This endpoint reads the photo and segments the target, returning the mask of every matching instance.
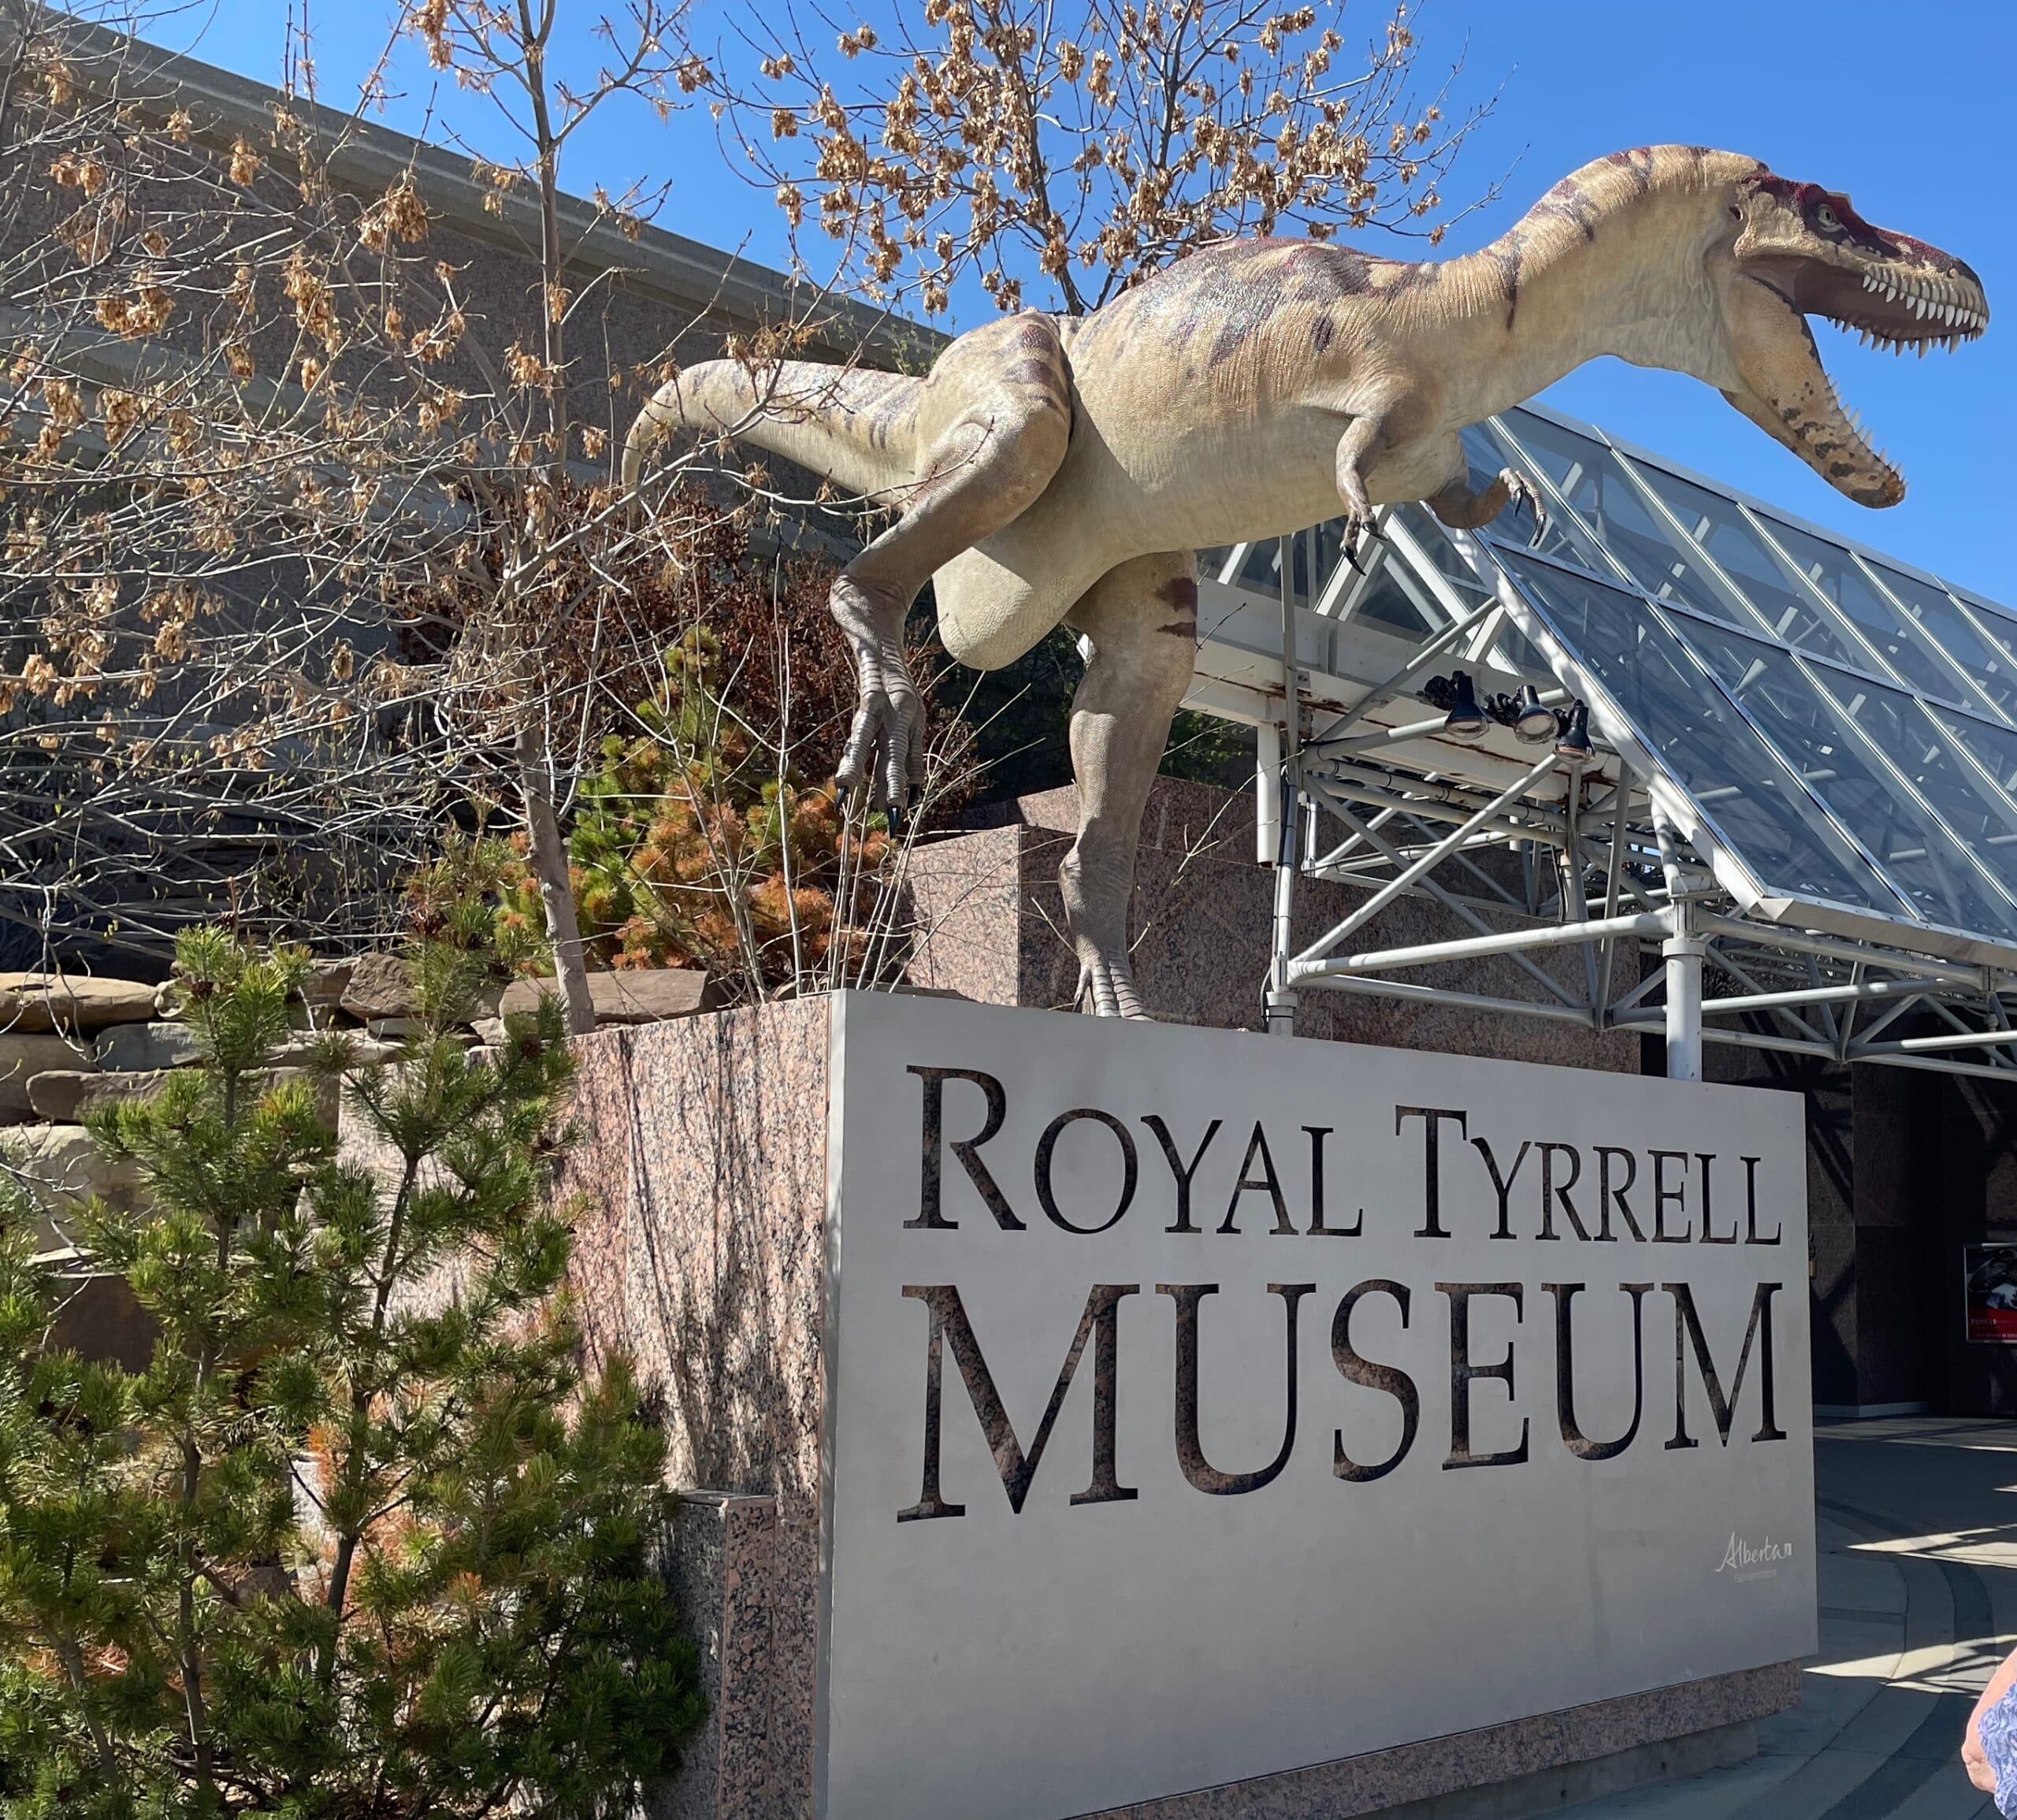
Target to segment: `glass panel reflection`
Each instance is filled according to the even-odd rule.
[[[1846,615],[1897,673],[1917,689],[1951,699],[1959,693],[1955,681],[1922,644],[1907,621],[1888,604],[1860,570],[1849,552],[1772,518],[1763,521],[1770,535],[1792,561]]]
[[[1832,824],[1813,798],[1653,615],[1629,596],[1509,552],[1504,558],[1525,594],[1581,663],[1600,682],[1670,775],[1711,818],[1735,852],[1768,891],[1816,897],[1896,916],[1911,914]]]
[[[1367,556],[1361,558],[1370,568],[1369,578],[1356,584],[1357,595],[1349,599],[1339,617],[1376,624],[1418,639],[1440,628],[1450,617],[1434,605],[1427,585],[1389,550],[1375,549],[1379,559],[1375,567]]]
[[[1928,705],[1898,691],[1825,670],[1817,678],[1829,696],[1900,771],[2007,897],[2017,900],[2017,806],[1963,754],[1981,758],[1975,737],[1980,723],[1959,720],[1945,725]]]
[[[1773,552],[1733,501],[1646,462],[1635,466],[1690,535],[1696,538],[1738,587],[1774,635],[1800,649],[1859,667],[1869,668],[1867,654],[1842,637],[1819,608],[1788,574],[1783,559]]]
[[[1618,565],[1607,559],[1596,541],[1559,510],[1551,510],[1534,548],[1609,580],[1618,573]],[[1584,477],[1582,467],[1573,460],[1566,463],[1552,463],[1509,440],[1498,444],[1497,467],[1510,465],[1531,471],[1538,466],[1560,484],[1565,475],[1573,484],[1581,485]],[[1525,546],[1534,537],[1532,517],[1523,512],[1505,514],[1484,529],[1494,536]],[[1545,431],[1551,426],[1523,413],[1514,413],[1519,433],[1525,434],[1531,425]]]
[[[1607,448],[1532,415],[1514,413],[1510,427],[1613,557],[1642,589],[1658,600],[1678,602],[1731,623],[1742,623],[1743,615],[1687,552],[1676,544]],[[1582,566],[1604,570],[1585,560]]]
[[[1451,584],[1467,601],[1474,602],[1486,597],[1491,591],[1430,514],[1419,505],[1409,504],[1395,507],[1393,514],[1423,552],[1438,574]]]
[[[1999,709],[2008,715],[2017,700],[2017,659],[2013,659],[2011,645],[1993,642],[1998,632],[2017,640],[2017,626],[1997,624],[1993,616],[1985,615],[1989,635],[1986,637],[1943,589],[1873,562],[1871,570],[1931,641],[1943,651]]]
[[[1987,884],[1954,835],[1872,759],[1814,682],[1819,676],[1882,752],[1918,782],[1923,779],[1939,807],[1953,807],[1978,831],[1989,807],[1958,773],[1944,741],[1937,740],[1907,696],[1818,668],[1808,674],[1790,654],[1764,642],[1697,624],[1681,627],[1681,635],[1736,696],[1746,714],[1797,767],[1803,780],[1872,852],[1930,919],[1956,928],[1987,933],[2017,930],[2011,904]]]
[[[1272,538],[1251,544],[1231,581],[1249,592],[1279,602],[1281,594],[1280,539]],[[1292,552],[1291,578],[1295,600],[1299,604],[1310,605],[1308,540],[1299,533],[1290,540]]]

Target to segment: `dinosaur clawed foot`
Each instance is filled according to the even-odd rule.
[[[1379,529],[1373,518],[1369,505],[1361,511],[1348,507],[1343,520],[1342,555],[1353,570],[1363,575],[1366,571],[1359,557],[1361,539],[1369,543],[1378,540]]]
[[[1537,548],[1543,538],[1548,522],[1545,504],[1536,484],[1518,470],[1510,467],[1501,470],[1499,477],[1508,493],[1507,508],[1516,510],[1523,507],[1530,513],[1534,524],[1529,547]]]
[[[1127,961],[1124,958],[1115,960],[1094,959],[1082,961],[1074,1002],[1078,1008],[1092,1015],[1149,1021],[1149,1015],[1141,1003]]]
[[[865,682],[846,745],[835,771],[835,785],[845,797],[867,789],[871,808],[889,811],[893,832],[925,778],[926,733],[921,697],[906,670],[873,683]]]

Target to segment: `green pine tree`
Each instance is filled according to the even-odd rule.
[[[205,1058],[149,1100],[113,1105],[91,1120],[102,1148],[138,1165],[150,1211],[138,1219],[97,1208],[84,1221],[96,1261],[124,1275],[161,1331],[147,1370],[82,1361],[46,1343],[61,1286],[32,1254],[36,1220],[17,1190],[0,1202],[0,1814],[13,1820],[176,1820],[249,1813],[342,1820],[625,1813],[643,1783],[669,1772],[701,1710],[693,1654],[652,1556],[669,1514],[662,1443],[626,1369],[585,1376],[563,1288],[569,1235],[544,1192],[570,1068],[557,1004],[510,1020],[496,1056],[474,1061],[451,1036],[490,966],[479,945],[433,941],[414,956],[426,1030],[394,1061],[353,1070],[344,1036],[318,1039],[315,1084],[272,1075],[306,963],[199,930],[180,942],[176,978]],[[340,1155],[317,1102],[344,1074],[365,1154]]]

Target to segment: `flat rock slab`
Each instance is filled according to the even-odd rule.
[[[15,1033],[92,1032],[110,1027],[147,1021],[154,1016],[155,986],[148,983],[87,975],[27,971],[0,971],[0,1028]]]
[[[150,1098],[159,1091],[170,1077],[169,1069],[97,1072],[65,1068],[39,1074],[28,1082],[28,1098],[32,1113],[58,1126],[77,1124],[91,1107],[111,1101]],[[299,1067],[277,1066],[256,1076],[259,1091],[292,1083],[307,1083],[314,1089],[322,1121],[333,1129],[340,1088],[336,1082]]]
[[[169,1022],[124,1024],[106,1031],[98,1039],[96,1054],[99,1068],[109,1072],[146,1072],[192,1064],[199,1059],[201,1050],[197,1033],[186,1024]]]
[[[403,1044],[380,1039],[370,1033],[346,1028],[340,1033],[347,1038],[351,1063],[358,1068],[392,1060],[402,1051]],[[271,1060],[279,1068],[304,1068],[313,1059],[320,1039],[314,1034],[304,1033],[289,1040],[272,1052]]]
[[[712,1008],[710,976],[702,970],[690,968],[627,969],[589,974],[588,982],[598,1026],[648,1023],[693,1015]],[[559,991],[556,981],[544,979],[518,980],[506,989],[500,1004],[500,1016],[536,1010],[541,995]]]
[[[28,1099],[31,1109],[39,1117],[62,1124],[77,1122],[87,1106],[107,1101],[150,1097],[168,1078],[167,1070],[107,1072],[69,1068],[53,1071],[33,1076],[28,1083]]]
[[[58,1213],[73,1202],[96,1194],[131,1210],[140,1183],[136,1164],[106,1159],[87,1129],[76,1124],[17,1126],[0,1133],[0,1157],[46,1204]]]
[[[28,1116],[33,1112],[28,1090],[32,1079],[51,1070],[74,1070],[91,1066],[91,1051],[58,1034],[0,1034],[0,1116]]]
[[[314,962],[303,986],[303,996],[309,1005],[319,1009],[339,1008],[352,979],[356,963],[349,959]]]
[[[410,968],[401,957],[387,953],[362,956],[351,964],[340,994],[340,1008],[363,1022],[411,1016],[416,1009]]]

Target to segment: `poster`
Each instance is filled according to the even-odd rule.
[[[1963,1247],[1966,1339],[1971,1343],[2017,1345],[2017,1244],[1967,1245]]]

